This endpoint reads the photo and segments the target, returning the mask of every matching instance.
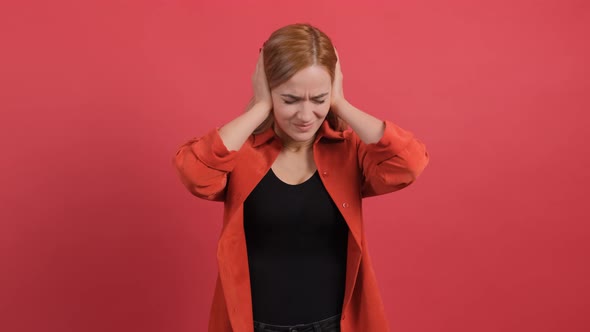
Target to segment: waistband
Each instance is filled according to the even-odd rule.
[[[313,328],[314,326],[319,327],[326,324],[336,322],[340,320],[341,314],[338,314],[319,321],[309,323],[293,325],[279,325],[269,324],[257,321],[254,321],[254,327],[264,329],[266,328],[275,329],[279,331],[292,331],[295,329],[301,331],[305,329]]]

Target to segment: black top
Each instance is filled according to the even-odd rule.
[[[246,200],[244,207],[244,224],[248,255],[254,320],[266,323],[280,325],[293,325],[318,321],[341,313],[345,284],[347,245],[348,227],[341,214],[323,186],[317,171],[306,182],[296,185],[289,185],[280,180],[271,169],[260,182]]]

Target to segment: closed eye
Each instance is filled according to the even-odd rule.
[[[319,104],[323,104],[325,102],[325,98],[324,100],[313,100],[314,103]],[[285,100],[284,99],[285,104],[293,104],[297,102],[299,101],[297,100],[291,101]]]

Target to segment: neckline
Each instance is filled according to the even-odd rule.
[[[311,182],[311,181],[317,173],[318,175],[318,171],[317,169],[306,179],[302,182],[297,184],[291,184],[284,181],[280,178],[279,178],[271,167],[269,171],[276,180],[285,185],[290,187],[294,187],[301,186],[307,183]]]

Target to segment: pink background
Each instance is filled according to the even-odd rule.
[[[590,8],[587,1],[458,1],[320,1],[15,1],[0,8],[0,149],[0,331],[89,331],[205,331],[216,273],[215,250],[221,224],[222,205],[191,197],[176,177],[171,161],[179,144],[235,117],[242,111],[251,94],[250,79],[260,47],[273,30],[290,23],[310,22],[330,35],[341,54],[345,96],[357,107],[408,129],[427,144],[432,162],[415,184],[399,192],[365,201],[365,222],[373,260],[393,332],[590,331],[589,140],[589,52]]]

